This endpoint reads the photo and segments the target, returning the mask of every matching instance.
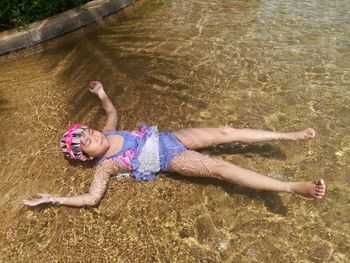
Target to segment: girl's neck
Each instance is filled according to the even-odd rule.
[[[107,141],[108,140],[110,146],[106,153],[105,153],[103,157],[109,157],[115,154],[123,149],[124,139],[121,135],[111,135],[107,137]]]

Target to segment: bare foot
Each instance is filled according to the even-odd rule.
[[[307,128],[307,129],[295,132],[293,132],[289,134],[289,138],[292,140],[298,141],[300,140],[304,141],[309,140],[314,138],[316,134],[315,130],[311,128]]]
[[[323,179],[319,179],[319,180],[312,182],[291,182],[290,184],[290,188],[291,192],[308,198],[312,198],[321,199],[325,195],[326,187],[325,183]]]

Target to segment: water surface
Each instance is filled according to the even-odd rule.
[[[348,177],[350,149],[350,29],[349,2],[340,0],[330,1],[231,1],[169,0],[165,1],[149,1],[123,19],[108,20],[80,38],[64,42],[55,48],[0,64],[0,114],[1,170],[0,207],[1,261],[6,262],[345,262],[349,260],[350,243],[349,212],[350,194]],[[312,180],[323,176],[329,187],[324,201],[313,201],[290,195],[255,191],[206,179],[189,179],[176,175],[160,175],[154,182],[140,183],[130,179],[123,180],[113,179],[103,200],[98,208],[41,207],[32,209],[23,206],[22,200],[42,192],[60,195],[74,195],[88,190],[93,170],[92,165],[66,162],[58,147],[58,140],[69,123],[79,121],[97,128],[103,126],[104,114],[98,100],[87,90],[87,82],[96,79],[102,81],[119,112],[119,129],[135,129],[139,123],[156,124],[163,130],[174,130],[185,127],[227,126],[286,131],[312,127],[317,131],[317,139],[307,143],[267,143],[250,146],[235,144],[209,149],[205,152],[241,166],[284,180]]]

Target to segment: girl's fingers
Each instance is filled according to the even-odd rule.
[[[90,81],[89,86],[90,86],[89,89],[92,93],[93,92],[99,89],[100,88],[102,88],[102,84],[98,81]]]
[[[33,206],[37,205],[35,201],[28,200],[24,200],[24,204],[26,205]]]
[[[30,206],[36,206],[43,203],[47,203],[43,200],[41,199],[35,199],[33,200],[23,200],[24,204]]]
[[[92,91],[96,90],[97,89],[97,85],[90,85],[89,90]]]
[[[95,85],[99,83],[98,81],[92,81],[91,80],[90,85]]]

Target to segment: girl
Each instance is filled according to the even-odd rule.
[[[253,143],[277,140],[299,141],[315,138],[315,131],[310,128],[296,132],[284,133],[247,129],[236,129],[227,127],[215,128],[194,128],[184,129],[174,132],[158,132],[157,127],[140,126],[139,131],[116,131],[118,117],[117,112],[104,90],[102,84],[97,81],[91,81],[89,90],[99,97],[107,116],[106,124],[101,132],[79,124],[73,124],[61,138],[60,146],[67,158],[84,161],[98,159],[97,165],[89,192],[81,195],[64,197],[47,194],[39,194],[40,198],[32,200],[24,200],[25,204],[31,206],[47,203],[79,207],[86,206],[95,206],[100,202],[106,190],[111,175],[130,171],[136,180],[154,180],[156,172],[176,172],[186,176],[212,177],[232,183],[260,190],[286,192],[292,193],[306,197],[321,199],[325,194],[325,184],[323,178],[313,182],[283,182],[237,166],[225,161],[201,154],[193,150],[233,142]]]

